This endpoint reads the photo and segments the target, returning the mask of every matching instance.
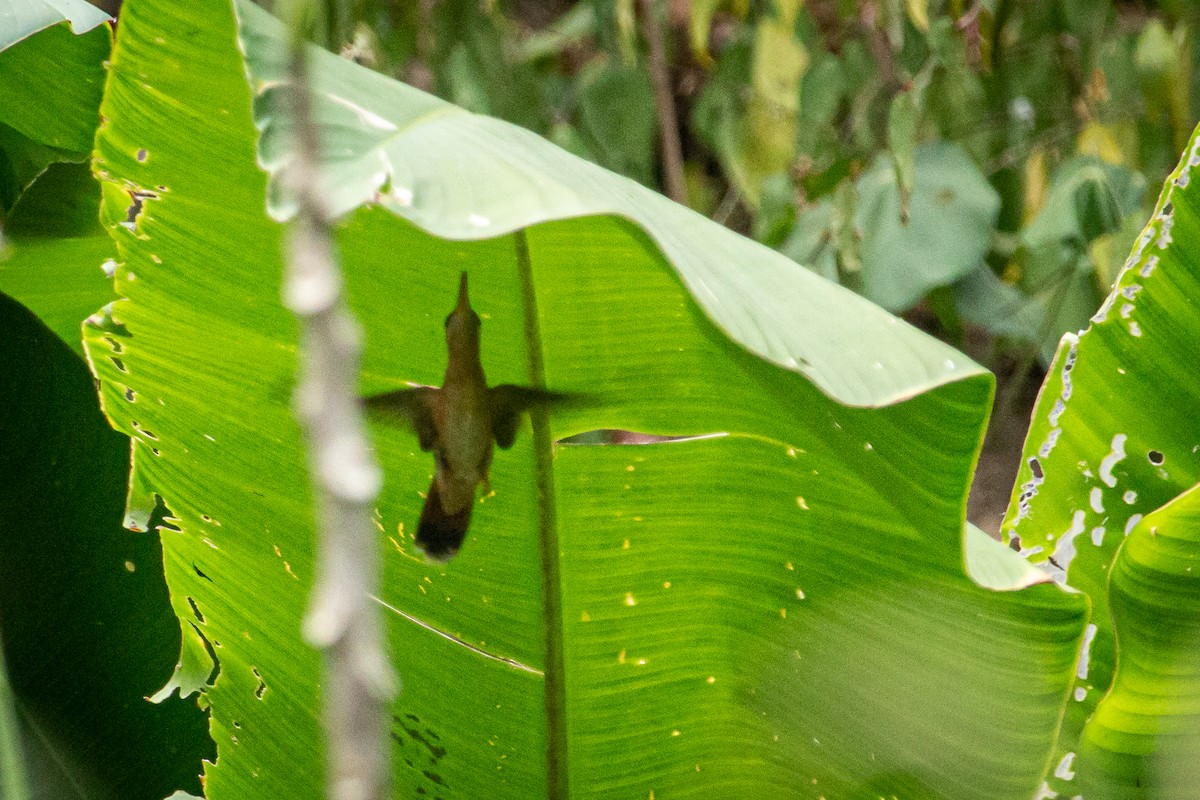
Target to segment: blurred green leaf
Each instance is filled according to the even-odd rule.
[[[830,281],[839,282],[836,248],[833,239],[832,217],[835,205],[829,201],[824,201],[807,208],[798,213],[793,227],[780,249],[784,254]]]
[[[1138,37],[1134,58],[1136,66],[1144,78],[1151,79],[1169,77],[1176,71],[1180,57],[1178,49],[1172,37],[1161,20],[1157,18],[1151,18],[1142,29]]]
[[[81,159],[79,154],[51,148],[27,137],[7,125],[0,123],[0,222],[4,222],[8,214],[21,195],[50,164],[61,161]]]
[[[901,91],[894,97],[889,107],[888,122],[888,144],[895,167],[896,181],[900,196],[901,220],[907,224],[909,220],[909,200],[915,184],[915,141],[919,110],[914,90]]]
[[[989,246],[999,208],[999,198],[964,151],[954,144],[941,143],[918,146],[914,159],[916,181],[910,205],[910,218],[907,226],[902,219],[902,200],[891,158],[879,156],[858,181],[859,200],[855,222],[862,236],[863,294],[886,309],[904,311],[918,302],[931,288],[948,285],[974,271],[981,264]]]
[[[533,130],[545,130],[548,118],[541,91],[542,83],[535,68],[521,57],[510,30],[496,5],[475,0],[444,0],[433,5],[433,37],[436,47],[430,59],[440,92],[473,111],[495,115]]]
[[[1035,218],[1022,232],[1022,241],[1027,247],[1036,248],[1049,244],[1073,243],[1080,249],[1098,237],[1119,230],[1126,215],[1137,211],[1145,190],[1145,181],[1141,176],[1126,168],[1104,163],[1092,156],[1077,156],[1062,164],[1052,176],[1045,203]]]
[[[793,225],[796,215],[793,184],[788,174],[775,174],[763,180],[759,209],[754,219],[754,238],[772,248],[780,248]]]
[[[584,71],[579,80],[580,127],[600,165],[650,186],[655,185],[654,164],[657,126],[653,93],[648,75],[642,66],[627,67],[617,62],[608,62]]]
[[[0,795],[7,800],[28,800],[30,796],[25,754],[15,706],[15,699],[8,679],[7,668],[5,664],[2,636],[0,636]]]
[[[816,56],[801,82],[796,148],[798,153],[804,154],[815,161],[817,169],[825,169],[836,154],[838,143],[837,132],[834,126],[845,95],[846,82],[839,59],[830,53]]]
[[[932,23],[927,38],[936,65],[922,99],[942,136],[956,142],[974,157],[981,160],[987,158],[994,120],[988,118],[989,103],[982,81],[973,69],[962,34],[948,17],[939,17]]]
[[[923,32],[928,30],[930,24],[928,6],[928,0],[905,0],[905,8],[908,18],[916,29]]]
[[[719,55],[709,80],[692,111],[692,124],[698,137],[716,154],[728,179],[734,186],[742,187],[749,180],[742,126],[746,106],[745,87],[749,80],[753,50],[748,36],[742,31]]]
[[[12,202],[4,229],[10,245],[8,259],[0,261],[0,289],[32,310],[60,337],[82,356],[81,327],[83,320],[115,297],[100,266],[114,254],[112,242],[98,222],[99,187],[87,164],[66,162],[82,161],[91,144],[99,119],[100,97],[111,33],[105,25],[79,37],[71,33],[65,22],[37,33],[0,55],[0,96],[0,115],[8,124],[0,123],[0,173],[5,162],[12,171],[0,176],[0,193]],[[60,85],[74,87],[62,92]]]
[[[595,35],[597,23],[595,7],[583,1],[570,8],[549,26],[530,35],[522,40],[518,46],[519,58],[524,61],[533,61],[558,55],[568,48],[582,44],[590,37]]]
[[[740,129],[744,136],[746,173],[738,185],[743,200],[755,209],[759,205],[763,182],[774,174],[790,170],[795,154],[800,88],[809,60],[807,49],[796,33],[796,22],[801,0],[776,0],[772,5],[773,13],[760,16],[754,26],[753,54],[750,70],[750,95]]]

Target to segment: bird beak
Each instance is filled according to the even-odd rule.
[[[454,312],[466,312],[468,313],[472,311],[469,300],[468,293],[468,274],[465,270],[461,275],[457,305]]]

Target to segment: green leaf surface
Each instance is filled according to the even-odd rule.
[[[15,700],[9,681],[3,653],[3,642],[0,640],[0,794],[7,800],[28,800],[30,793],[26,768],[26,759],[15,706]]]
[[[814,205],[797,214],[795,223],[781,247],[781,252],[830,281],[836,282],[838,278],[837,252],[833,232],[834,206],[832,202],[825,201]]]
[[[108,14],[85,0],[0,0],[0,19],[4,19],[4,26],[0,33],[0,51],[36,33],[66,20],[76,34],[83,34],[111,19]]]
[[[1007,591],[1050,582],[1050,575],[1032,564],[1014,550],[993,538],[976,526],[968,522],[965,527],[964,550],[968,574],[982,586],[999,591]]]
[[[82,322],[115,298],[111,284],[114,250],[113,242],[99,222],[99,185],[85,164],[59,163],[50,166],[23,196],[13,211],[6,231],[10,245],[9,258],[0,261],[0,291],[21,302],[82,357]]]
[[[372,430],[386,479],[376,515],[385,549],[385,582],[379,600],[403,689],[392,710],[396,795],[457,797],[808,796],[1030,797],[1041,778],[1078,651],[1086,602],[1051,585],[992,592],[966,576],[966,557],[992,585],[1016,589],[1030,577],[993,544],[964,557],[963,509],[993,382],[950,350],[773,253],[516,128],[462,111],[329,56],[320,58],[320,123],[336,161],[327,177],[328,197],[346,217],[338,235],[350,300],[364,332],[363,393],[440,380],[445,361],[442,321],[465,269],[483,326],[483,362],[492,383],[535,381],[535,358],[550,389],[585,392],[596,402],[556,411],[497,457],[462,553],[446,566],[423,563],[410,537],[433,466],[406,429],[380,422]],[[144,519],[161,496],[178,531],[164,532],[164,564],[176,614],[205,639],[220,667],[204,691],[219,759],[205,771],[209,799],[320,796],[318,658],[298,637],[313,570],[311,498],[302,441],[287,404],[295,369],[296,325],[279,303],[280,229],[266,217],[267,177],[256,168],[256,143],[269,170],[281,164],[287,133],[247,83],[232,16],[158,0],[130,0],[125,5],[97,155],[107,184],[104,211],[121,253],[111,325],[86,332],[106,412],[135,442],[129,518]],[[644,446],[554,446],[552,440],[603,427],[704,437]],[[255,8],[239,6],[254,88],[272,86],[270,28]],[[156,187],[131,226],[124,227],[130,192]],[[806,378],[864,407],[836,403]],[[252,106],[265,130],[257,143]]]
[[[915,162],[916,130],[919,119],[919,112],[917,90],[911,89],[899,93],[892,99],[888,111],[888,147],[893,159],[896,181],[900,193],[902,221],[908,222],[909,217],[909,199],[915,184]]]
[[[980,373],[980,369],[947,345],[942,347],[847,291],[799,269],[787,259],[629,181],[569,155],[527,131],[467,112],[416,90],[361,69],[349,70],[345,60],[327,53],[316,55],[313,74],[319,91],[315,112],[326,127],[324,149],[331,164],[324,188],[335,213],[344,213],[364,202],[376,202],[433,235],[455,240],[482,240],[547,220],[616,213],[637,223],[661,249],[711,319],[747,349],[779,365],[808,376],[833,397],[853,405],[879,405],[911,396],[914,392]],[[291,138],[288,121],[275,114],[275,89],[284,78],[283,61],[274,37],[278,25],[256,6],[239,4],[252,82],[260,93],[255,102],[257,123],[263,130],[259,161],[273,173],[283,164]],[[976,169],[982,188],[970,183],[963,195],[930,185],[923,196],[944,221],[946,203],[970,207],[970,190],[991,192]],[[270,203],[273,216],[286,219],[293,209],[273,182]],[[821,318],[797,313],[797,308],[854,308],[854,313]],[[932,154],[934,163],[948,162],[949,178],[965,180],[953,155]],[[787,322],[764,330],[760,318]],[[879,353],[887,355],[887,367],[876,367]],[[887,216],[881,192],[879,218]]]
[[[82,356],[81,323],[114,297],[100,266],[113,256],[112,242],[98,220],[100,187],[84,162],[99,123],[99,107],[111,37],[108,27],[91,25],[88,33],[75,36],[65,22],[51,26],[0,53],[0,198],[4,208],[0,215],[10,247],[9,258],[0,262],[0,290],[31,308],[57,334]],[[87,12],[72,11],[70,3],[58,3],[61,14],[75,18],[75,31],[83,31]]]
[[[1120,657],[1111,688],[1087,725],[1078,758],[1079,783],[1089,797],[1123,797],[1186,798],[1194,795],[1200,776],[1200,486],[1195,486],[1137,522],[1118,551],[1110,574],[1109,601]]]
[[[103,61],[109,53],[111,38],[107,26],[95,27],[81,36],[72,32],[65,22],[51,27],[0,52],[0,121],[33,140],[54,148],[82,153],[89,151],[99,120],[97,114],[104,83]]]
[[[644,68],[632,67],[610,62],[596,68],[586,70],[580,75],[579,92],[580,129],[588,138],[601,166],[634,179],[645,185],[653,185],[657,127],[654,100],[649,77]]]
[[[85,159],[99,121],[98,110],[104,75],[103,61],[109,53],[110,36],[107,28],[96,29],[84,35],[73,35],[65,23],[53,26],[0,52],[0,224],[5,224],[7,216],[21,195],[50,164],[61,161],[81,162]]]
[[[1200,235],[1200,198],[1191,173],[1200,163],[1200,140],[1194,136],[1174,173],[1168,178],[1155,210],[1109,295],[1084,333],[1064,335],[1035,409],[1005,526],[1037,561],[1051,558],[1065,570],[1069,584],[1090,596],[1094,609],[1087,647],[1059,746],[1061,759],[1077,751],[1085,722],[1110,684],[1117,658],[1107,599],[1109,575],[1117,549],[1139,521],[1200,481],[1200,387],[1196,378],[1195,355],[1200,342],[1200,321],[1193,306],[1200,293],[1200,272],[1190,254]],[[1054,787],[1073,794],[1075,784],[1061,777]]]
[[[1069,160],[1059,167],[1052,176],[1045,203],[1034,219],[1021,233],[1022,243],[1032,248],[1073,242],[1081,246],[1104,234],[1111,233],[1119,229],[1125,216],[1137,211],[1145,191],[1145,181],[1141,175],[1126,168],[1104,163],[1093,157],[1080,156]],[[1040,281],[1038,275],[1030,275],[1029,279],[1035,287]]]
[[[0,430],[0,594],[0,628],[33,798],[94,798],[98,800],[158,800],[178,788],[200,791],[201,758],[212,755],[204,717],[190,700],[153,705],[144,699],[169,676],[177,652],[178,628],[168,603],[157,533],[133,533],[120,527],[130,448],[129,439],[112,430],[98,408],[94,385],[83,362],[25,308],[0,296],[0,399],[6,411]]]
[[[882,306],[896,312],[913,307],[930,289],[951,284],[978,269],[989,246],[999,210],[999,197],[965,153],[957,145],[941,143],[918,146],[913,157],[916,181],[910,200],[907,224],[903,215],[903,199],[897,180],[897,170],[891,159],[880,155],[857,182],[858,195],[855,223],[861,235],[862,294]]]

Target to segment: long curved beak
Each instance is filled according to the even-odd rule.
[[[472,310],[470,305],[468,293],[468,273],[464,270],[461,275],[460,282],[457,305],[455,309],[456,312],[469,312]]]

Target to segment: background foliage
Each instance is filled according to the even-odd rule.
[[[665,186],[656,104],[645,12],[653,7],[666,51],[675,124],[680,128],[687,205],[759,239],[898,313],[920,305],[936,314],[941,331],[954,338],[967,322],[983,326],[1011,352],[1025,346],[1047,363],[1062,332],[1082,329],[1109,286],[1150,209],[1146,187],[1161,183],[1200,116],[1200,93],[1193,79],[1200,57],[1195,41],[1200,14],[1191,2],[1125,3],[1108,0],[895,2],[832,0],[757,2],[498,2],[389,3],[365,1],[354,53],[377,68],[461,105],[532,129],[571,151],[652,187]]]

